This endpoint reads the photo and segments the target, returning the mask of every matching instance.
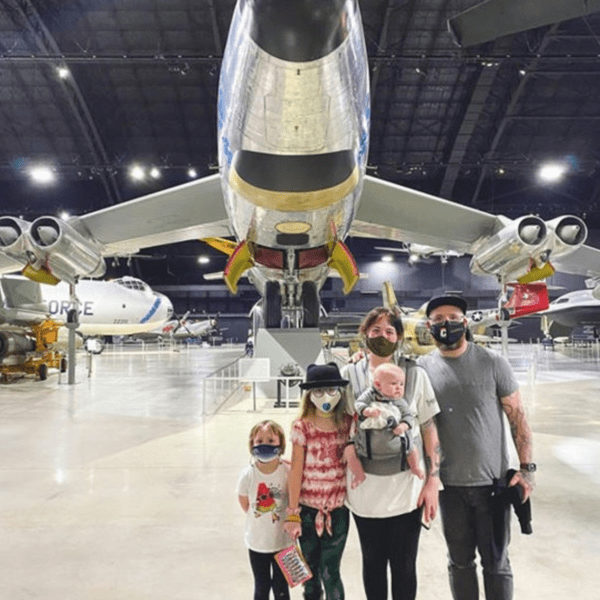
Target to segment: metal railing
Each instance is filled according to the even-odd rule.
[[[203,344],[195,340],[191,339],[176,340],[171,338],[165,338],[161,340],[153,340],[135,339],[127,341],[120,339],[115,342],[105,344],[105,352],[116,351],[123,352],[129,350],[140,350],[143,352],[154,350],[174,350],[185,349],[204,348]],[[231,348],[237,345],[228,339],[218,346],[209,345],[210,348]]]
[[[243,354],[230,363],[212,372],[203,379],[202,396],[202,414],[205,415],[209,413],[209,408],[211,413],[216,412],[240,387],[242,383],[240,377],[239,361],[247,355]],[[213,400],[209,404],[208,399],[208,393]]]
[[[246,379],[240,372],[240,360],[249,356],[247,354],[243,354],[227,365],[216,370],[203,378],[202,415],[214,414],[244,385],[251,384],[253,412],[257,410],[257,383],[266,385],[275,383],[277,387],[275,407],[283,407],[288,410],[298,399],[291,398],[291,394],[298,395],[295,387],[299,380],[298,374],[289,376],[279,375],[266,376],[257,381]],[[346,358],[342,357],[331,351],[326,350],[324,357],[326,362],[336,362],[340,368],[347,364]]]

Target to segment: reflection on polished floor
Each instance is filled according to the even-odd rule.
[[[238,474],[248,460],[247,437],[252,424],[264,418],[276,418],[288,432],[296,409],[273,409],[273,401],[258,399],[256,413],[249,392],[227,403],[216,415],[202,417],[202,377],[243,353],[240,348],[108,352],[96,358],[92,375],[88,378],[83,363],[78,370],[78,384],[69,387],[54,376],[44,383],[26,379],[0,386],[0,437],[3,449],[0,465],[0,598],[58,600],[189,600],[193,598],[224,600],[252,598],[252,578],[243,541],[243,516],[234,493]],[[533,536],[522,536],[514,519],[511,554],[516,583],[515,598],[533,600],[572,597],[582,600],[596,600],[600,586],[600,366],[597,350],[571,350],[571,355],[526,346],[510,348],[510,359],[518,374],[534,433],[535,459],[539,466],[533,509]],[[422,534],[419,558],[419,599],[449,600],[444,543],[438,521],[431,530]],[[353,524],[342,564],[348,600],[363,600],[357,535]],[[301,590],[294,589],[291,598],[301,599]]]

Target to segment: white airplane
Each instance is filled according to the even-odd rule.
[[[221,68],[218,105],[218,136],[219,174],[64,221],[52,216],[41,217],[30,223],[11,216],[0,218],[0,272],[24,267],[24,274],[39,281],[74,281],[81,277],[100,277],[104,271],[104,256],[132,255],[142,248],[203,237],[229,255],[223,276],[233,294],[241,276],[246,274],[262,295],[266,327],[278,327],[287,321],[292,326],[314,327],[318,324],[320,305],[318,293],[331,267],[340,273],[347,294],[359,278],[357,266],[344,241],[349,234],[427,245],[472,255],[472,273],[525,283],[547,277],[555,268],[592,277],[600,275],[600,250],[583,245],[588,231],[580,218],[566,215],[547,222],[531,214],[512,221],[365,175],[369,144],[370,104],[367,56],[358,0],[326,2],[319,0],[237,0]]]
[[[172,339],[200,338],[208,336],[211,332],[215,331],[218,325],[217,319],[211,318],[203,320],[191,321],[188,319],[189,313],[187,313],[180,319],[171,319],[147,332],[143,337],[171,338]]]
[[[172,302],[165,296],[152,290],[146,283],[131,276],[108,281],[82,280],[77,284],[77,295],[79,302],[79,325],[77,330],[83,337],[105,335],[126,335],[149,331],[163,323],[173,315]],[[50,318],[58,323],[66,323],[68,312],[73,308],[69,295],[69,286],[63,282],[55,286],[41,285],[23,277],[7,275],[0,278],[0,286],[3,298],[0,304],[0,322],[9,325],[24,326]]]
[[[568,336],[577,327],[592,326],[597,337],[600,330],[600,298],[594,296],[592,288],[566,293],[550,303],[549,308],[542,313],[542,330],[551,337],[557,337]]]
[[[389,247],[375,246],[374,249],[384,251],[395,253],[404,253],[408,254],[408,265],[412,266],[422,261],[429,261],[435,257],[439,258],[440,262],[445,265],[450,258],[456,258],[462,256],[461,252],[450,250],[446,250],[423,244],[409,243],[403,243],[401,247]]]

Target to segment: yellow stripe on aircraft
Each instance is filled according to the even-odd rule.
[[[304,192],[271,191],[256,187],[241,178],[236,170],[232,167],[229,178],[231,188],[257,207],[284,212],[305,212],[330,206],[335,204],[350,194],[359,183],[359,169],[355,167],[350,176],[343,182],[335,186],[319,190]]]
[[[200,240],[217,250],[231,257],[234,252],[237,246],[238,246],[237,242],[221,238],[216,238],[211,237],[207,238],[201,238]]]
[[[383,288],[382,293],[384,306],[390,310],[394,310],[398,304],[396,296],[392,286],[391,282],[386,280],[383,284]]]
[[[334,247],[327,265],[339,273],[344,285],[343,294],[348,294],[353,288],[359,279],[360,275],[357,265],[352,255],[346,245],[339,240]]]
[[[247,241],[242,241],[236,248],[230,257],[225,267],[223,277],[226,284],[231,293],[235,295],[237,292],[237,284],[243,273],[255,264],[249,247]]]
[[[40,283],[51,285],[56,285],[61,281],[51,273],[44,267],[43,267],[38,270],[34,269],[31,265],[27,265],[22,271],[22,275],[28,278],[33,281]]]
[[[518,279],[518,282],[522,284],[535,282],[546,278],[552,276],[555,272],[554,268],[549,261],[541,267],[533,266],[528,273]]]

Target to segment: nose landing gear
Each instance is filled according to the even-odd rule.
[[[266,283],[264,300],[265,308],[264,312],[265,324],[267,329],[284,327],[289,328],[317,328],[319,323],[320,303],[316,284],[312,281],[306,281],[302,283],[298,294],[298,284],[291,284],[287,283],[281,284],[277,281],[270,281]]]
[[[278,281],[268,281],[265,288],[265,292],[264,301],[266,306],[264,311],[265,325],[267,329],[276,328],[281,327],[282,313],[282,307],[280,285]]]

